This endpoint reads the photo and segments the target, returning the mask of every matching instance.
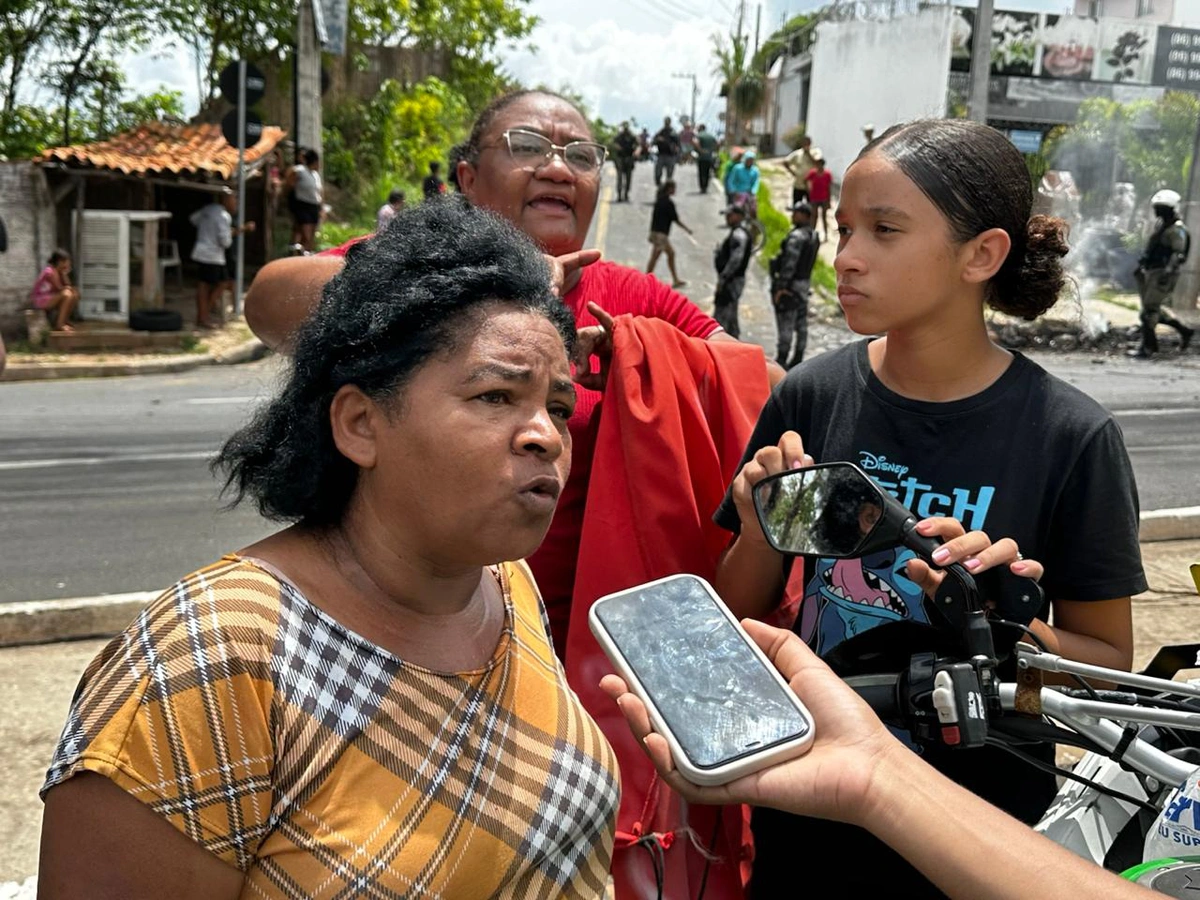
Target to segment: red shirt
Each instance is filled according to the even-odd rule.
[[[832,173],[827,169],[821,170],[814,168],[807,173],[806,180],[809,185],[809,202],[829,204],[831,196]]]
[[[603,394],[576,385],[577,404],[568,425],[573,445],[571,471],[560,498],[552,524],[540,547],[528,560],[542,594],[557,654],[563,659],[583,521],[583,515],[599,417],[598,403]],[[721,328],[716,321],[702,312],[694,303],[653,276],[607,261],[600,261],[584,268],[578,285],[562,299],[573,314],[577,328],[598,325],[597,321],[586,308],[588,302],[594,301],[611,315],[629,314],[666,320],[688,336],[706,339]]]
[[[353,238],[349,240],[342,245],[319,252],[315,255],[345,257],[349,249],[354,245],[360,242],[369,239],[375,235],[372,233]]]

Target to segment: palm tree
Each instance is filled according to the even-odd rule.
[[[712,37],[715,64],[713,72],[722,79],[722,95],[727,99],[727,138],[737,139],[740,122],[753,116],[759,112],[765,99],[766,87],[764,76],[754,68],[749,50],[749,35],[742,36],[741,15],[735,32],[726,37],[715,33]]]

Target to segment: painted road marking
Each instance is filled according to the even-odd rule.
[[[5,471],[78,466],[90,466],[127,463],[211,459],[215,454],[216,450],[205,450],[106,456],[102,457],[53,458],[0,462],[0,471]]]

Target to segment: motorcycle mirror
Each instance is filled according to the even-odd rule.
[[[916,522],[911,512],[883,490],[857,466],[851,463],[837,462],[788,471],[764,479],[752,489],[755,507],[764,535],[775,550],[786,555],[809,555],[830,558],[851,558],[898,545],[911,546],[928,559],[938,543],[913,532]]]

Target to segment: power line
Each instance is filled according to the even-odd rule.
[[[650,0],[628,0],[638,11],[649,14],[659,19],[661,23],[669,25],[674,24],[674,18],[667,15],[657,8],[650,5]]]
[[[650,4],[661,12],[670,17],[671,24],[675,24],[691,17],[693,13],[679,9],[672,8],[669,4],[668,0],[645,0]]]

